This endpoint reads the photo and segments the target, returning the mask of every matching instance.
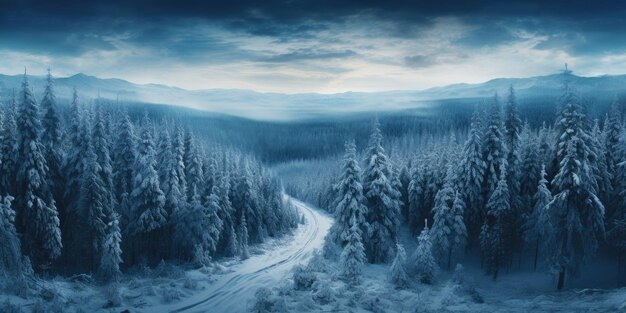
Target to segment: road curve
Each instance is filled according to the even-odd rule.
[[[215,313],[246,312],[249,300],[253,298],[256,290],[260,287],[271,287],[290,274],[291,270],[294,265],[307,262],[313,254],[316,249],[321,249],[325,237],[332,223],[332,219],[328,215],[310,207],[300,201],[290,198],[290,200],[306,218],[305,224],[301,225],[290,242],[285,245],[259,255],[255,255],[239,264],[230,267],[232,272],[222,275],[204,291],[186,299],[170,308],[164,308],[158,311],[175,313],[182,312],[195,313],[208,312]]]

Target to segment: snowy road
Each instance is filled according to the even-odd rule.
[[[306,263],[313,254],[314,250],[321,249],[326,234],[332,223],[332,219],[327,215],[309,207],[305,204],[292,198],[292,202],[306,218],[305,225],[301,225],[290,242],[285,245],[259,255],[255,255],[239,264],[230,267],[232,272],[222,275],[206,290],[175,304],[165,307],[158,308],[158,312],[184,312],[195,313],[206,312],[217,313],[246,312],[247,302],[253,298],[256,290],[260,287],[272,287],[282,279],[290,274],[293,266],[302,263]]]

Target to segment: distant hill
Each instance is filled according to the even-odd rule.
[[[136,84],[120,79],[103,79],[81,73],[68,77],[55,78],[57,97],[61,99],[69,99],[75,86],[83,99],[92,99],[99,96],[107,99],[176,105],[250,118],[268,120],[291,120],[359,112],[389,111],[427,107],[440,100],[451,99],[466,99],[470,102],[493,96],[495,92],[505,95],[509,86],[513,84],[520,99],[531,97],[556,97],[561,87],[561,78],[559,74],[524,78],[499,78],[477,84],[457,84],[417,91],[394,91],[369,93],[361,92],[348,92],[332,94],[303,93],[299,94],[263,93],[250,90],[228,89],[187,90],[175,87],[155,84]],[[574,76],[571,83],[584,95],[602,95],[612,97],[626,93],[626,75],[587,77]],[[12,89],[18,89],[22,80],[22,75],[0,75],[0,95],[5,99],[10,96]],[[44,76],[29,76],[30,82],[36,95],[41,95],[44,87]]]

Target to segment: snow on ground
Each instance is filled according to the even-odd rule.
[[[332,223],[332,219],[324,213],[314,209],[295,199],[290,200],[306,218],[305,224],[300,226],[292,235],[268,241],[261,245],[252,249],[250,258],[245,260],[233,259],[223,260],[208,267],[186,270],[181,267],[163,263],[155,269],[144,269],[126,274],[120,283],[119,306],[107,307],[107,288],[95,285],[87,276],[72,279],[64,278],[55,278],[35,281],[38,286],[33,294],[25,299],[15,296],[11,290],[0,291],[0,312],[121,312],[127,309],[131,312],[245,312],[257,289],[267,286],[273,286],[291,275],[291,270],[294,265],[307,262],[323,244],[324,238]],[[6,311],[11,307],[18,307],[18,311]]]

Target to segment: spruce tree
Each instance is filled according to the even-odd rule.
[[[499,271],[505,260],[505,257],[509,254],[511,238],[507,236],[508,232],[506,219],[511,213],[511,209],[509,203],[509,193],[506,178],[505,169],[501,169],[502,176],[495,190],[487,203],[487,215],[481,231],[480,238],[481,247],[483,258],[487,273],[492,275],[493,279],[497,279]]]
[[[332,225],[328,235],[331,242],[342,248],[347,244],[347,239],[351,226],[351,220],[353,215],[359,228],[362,230],[366,229],[365,216],[367,209],[364,204],[363,188],[361,182],[361,175],[360,168],[356,159],[356,147],[353,141],[345,143],[345,153],[343,161],[343,169],[338,183],[335,187],[337,196],[336,203],[336,207],[334,211],[335,217],[335,223]]]
[[[522,136],[523,141],[522,154],[522,168],[520,181],[521,211],[522,217],[527,216],[532,211],[533,205],[533,197],[537,191],[537,183],[540,178],[540,174],[541,170],[540,165],[541,160],[538,151],[538,145],[536,139],[532,134],[530,130],[530,126],[526,124],[523,129]]]
[[[15,182],[17,174],[18,165],[17,154],[17,127],[15,119],[15,97],[13,97],[11,104],[3,110],[2,127],[0,131],[0,196],[12,195],[16,195],[16,186]]]
[[[371,135],[366,153],[365,162],[366,165],[363,174],[363,190],[368,210],[366,216],[366,220],[369,226],[368,230],[366,243],[368,258],[370,262],[374,263],[387,262],[394,254],[394,249],[397,242],[397,237],[398,217],[400,213],[400,209],[398,205],[400,194],[398,190],[394,189],[391,183],[391,174],[389,166],[389,162],[382,146],[382,134],[380,130],[380,125],[376,121]]]
[[[56,101],[54,90],[54,84],[50,70],[49,68],[46,78],[46,85],[41,103],[41,107],[43,112],[41,141],[44,146],[44,152],[49,171],[49,183],[55,199],[61,199],[63,195],[63,183],[61,169],[63,157],[62,151],[62,129],[60,120],[57,112]]]
[[[483,218],[482,205],[483,201],[482,188],[482,182],[484,175],[485,167],[485,163],[482,159],[482,140],[479,132],[480,130],[478,111],[475,111],[473,116],[469,135],[464,147],[461,160],[458,167],[459,171],[458,176],[458,186],[461,198],[464,203],[465,210],[464,214],[467,227],[469,243],[474,243],[478,241],[479,226]]]
[[[416,258],[415,263],[415,269],[417,273],[418,278],[421,283],[428,284],[432,284],[437,274],[439,269],[435,260],[432,254],[432,244],[426,220],[425,226],[418,237],[418,244],[417,249],[415,254]]]
[[[500,109],[500,104],[496,93],[493,100],[490,113],[488,117],[486,131],[483,140],[483,159],[485,163],[485,170],[483,182],[483,195],[484,199],[489,199],[491,195],[497,187],[499,178],[502,174],[500,170],[502,166],[507,164],[507,157],[508,153],[505,138],[502,132],[502,121]]]
[[[10,196],[4,196],[0,205],[0,256],[0,273],[3,277],[12,276],[21,276],[24,270],[20,245],[19,237],[16,230],[15,223],[15,212],[11,207],[11,202],[14,198]]]
[[[624,156],[621,147],[625,144],[619,140],[624,130],[622,123],[622,119],[617,100],[612,105],[608,116],[604,126],[604,150],[607,170],[610,177],[610,189],[606,205],[608,218],[612,218],[613,212],[615,212],[622,201],[620,193],[626,185],[626,181],[623,169],[620,168],[619,164],[624,161]]]
[[[538,257],[541,246],[541,240],[550,235],[551,231],[549,217],[548,205],[552,200],[552,195],[547,187],[547,183],[545,167],[542,166],[539,183],[534,198],[534,205],[533,209],[528,216],[524,226],[525,232],[524,237],[527,243],[534,245],[534,269],[537,269]]]
[[[359,224],[355,215],[352,215],[350,219],[350,227],[344,239],[346,242],[340,257],[341,263],[341,268],[342,276],[351,283],[357,282],[360,276],[362,269],[362,267],[366,260],[365,249],[362,240],[362,235]]]
[[[223,226],[218,245],[218,251],[220,251],[226,256],[234,256],[238,254],[239,250],[239,245],[235,229],[234,210],[230,198],[230,176],[224,172],[220,179],[218,196],[219,194],[219,205],[220,211],[218,212],[218,216],[223,223]]]
[[[47,163],[43,154],[44,148],[40,140],[42,128],[39,118],[39,108],[32,94],[25,74],[20,95],[19,112],[17,116],[18,150],[18,164],[16,200],[17,206],[18,233],[22,234],[22,245],[26,253],[35,265],[42,265],[60,256],[62,247],[60,223],[55,201],[51,192],[48,179],[49,175]]]
[[[559,113],[556,126],[559,135],[557,145],[557,159],[559,163],[559,170],[552,183],[554,198],[549,204],[550,220],[553,230],[547,238],[551,254],[549,261],[553,268],[559,272],[557,290],[564,286],[566,273],[576,273],[582,263],[594,255],[598,247],[598,241],[604,237],[604,207],[596,195],[597,184],[590,161],[593,151],[589,145],[590,139],[588,124],[578,97],[569,85],[569,81],[571,73],[566,71],[564,75],[564,83],[563,94],[559,101]]]
[[[404,288],[408,287],[409,283],[409,278],[406,271],[406,254],[405,249],[399,243],[396,248],[396,256],[391,266],[391,282],[398,288]]]
[[[119,225],[119,216],[116,212],[111,212],[111,215],[107,217],[106,234],[101,250],[101,256],[99,266],[99,275],[106,281],[116,282],[121,275],[120,266],[122,262],[122,254],[121,245],[122,237]]]

